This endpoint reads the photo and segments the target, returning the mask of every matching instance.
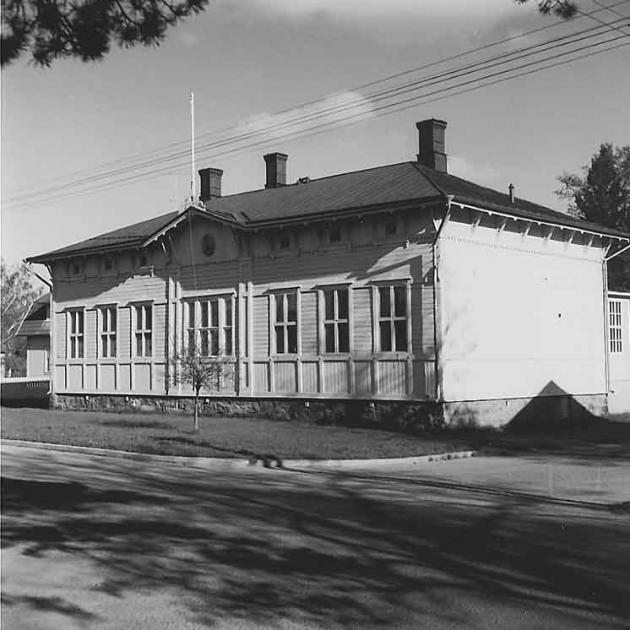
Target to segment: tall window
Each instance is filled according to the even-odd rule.
[[[185,306],[186,310],[186,345],[189,350],[196,349],[203,356],[215,357],[221,355],[232,356],[234,352],[233,335],[233,300],[232,296],[201,299],[187,302]]]
[[[102,307],[100,311],[100,356],[104,358],[109,358],[116,357],[116,352],[117,312],[116,307]]]
[[[324,317],[323,321],[324,331],[324,351],[327,353],[345,353],[349,352],[349,313],[348,288],[325,289],[323,293],[324,303]]]
[[[275,353],[280,354],[293,354],[298,352],[297,293],[293,292],[287,293],[279,293],[275,295],[274,326]]]
[[[408,310],[407,285],[395,285],[378,288],[378,335],[380,351],[384,352],[391,351],[408,351]]]
[[[615,299],[609,299],[609,333],[610,353],[619,353],[623,351],[622,332],[622,304],[621,300]]]
[[[80,310],[75,311],[70,311],[69,315],[70,319],[69,344],[70,358],[84,358],[84,311]]]
[[[135,357],[152,357],[152,304],[141,304],[135,306]]]

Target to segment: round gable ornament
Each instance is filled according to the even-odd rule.
[[[208,233],[203,235],[201,244],[203,253],[207,256],[212,256],[215,252],[216,244],[215,246],[215,241],[212,235]]]

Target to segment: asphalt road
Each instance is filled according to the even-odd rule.
[[[2,629],[95,628],[99,629],[304,628],[533,628],[630,628],[630,517],[625,510],[611,511],[606,503],[618,502],[619,496],[602,501],[540,493],[533,482],[514,494],[504,472],[494,479],[488,471],[503,469],[493,460],[475,460],[451,467],[458,462],[405,470],[298,472],[263,468],[210,470],[38,450],[2,447]],[[586,474],[601,483],[609,472],[585,465]],[[504,469],[528,471],[528,461],[512,458]],[[617,465],[612,477],[623,480],[629,468]]]

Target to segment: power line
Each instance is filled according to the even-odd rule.
[[[389,100],[395,96],[415,91],[424,86],[439,85],[457,78],[478,73],[491,68],[509,64],[521,59],[560,47],[601,36],[601,25],[521,49],[439,74],[430,76],[414,82],[375,93],[373,101]],[[49,200],[64,198],[68,195],[79,194],[107,189],[113,185],[150,177],[179,168],[179,163],[145,173],[119,178],[112,182],[106,181],[117,175],[125,175],[132,169],[122,168],[109,173],[95,175],[76,182],[28,194],[29,203],[35,197],[53,193]],[[356,108],[352,103],[330,108],[291,119],[271,129],[266,129],[206,144],[203,149],[207,150],[237,143],[273,131],[277,139],[277,130],[321,119],[331,112],[338,114]],[[538,60],[526,64],[460,83],[401,101],[396,101],[372,110],[371,114],[384,108],[390,108],[403,103],[454,89],[489,77],[502,75],[519,69],[538,64],[545,60]],[[136,168],[144,168],[178,160],[182,155],[177,154],[151,160]],[[608,43],[616,40],[605,40],[584,48],[576,48],[556,56],[565,56],[584,49]],[[64,192],[64,190],[88,185],[91,185],[89,192],[81,190]],[[252,145],[215,154],[223,155],[246,149]],[[323,126],[329,127],[335,124],[328,121],[312,127],[316,129]],[[290,132],[279,137],[297,136],[296,132]],[[582,37],[575,37],[585,33],[591,33]],[[608,28],[612,22],[602,25]],[[100,184],[92,185],[100,180]]]
[[[455,79],[503,65],[508,65],[522,59],[561,47],[578,43],[601,35],[602,26],[595,26],[581,31],[542,42],[457,68],[440,73],[426,76],[419,80],[370,94],[372,104],[385,100],[391,100],[394,96],[409,93],[425,87],[446,83]],[[65,190],[89,185],[93,187],[97,183],[107,184],[112,178],[128,174],[130,170],[145,169],[169,162],[176,162],[187,156],[188,151],[183,151],[168,156],[158,157],[145,162],[133,169],[124,167],[105,173],[99,173],[68,184],[62,184],[24,195],[17,199],[25,198],[32,202],[33,198],[52,194],[56,197]],[[333,113],[337,115],[356,108],[356,104],[352,103],[327,108],[289,118],[272,128],[276,136],[279,130],[318,121]],[[242,142],[258,136],[263,136],[270,130],[265,128],[252,132],[243,133],[204,145],[199,148],[206,151]],[[144,173],[138,173],[138,177],[146,177]],[[128,176],[121,181],[128,181]],[[158,172],[164,172],[163,168]]]
[[[371,116],[376,112],[393,108],[404,109],[396,106],[408,103],[417,104],[419,100],[442,93],[451,91],[459,87],[470,85],[476,82],[515,71],[524,68],[542,64],[543,60],[539,60],[462,82],[453,85],[440,88],[434,91],[384,105],[371,111]],[[106,190],[119,185],[157,176],[171,171],[179,167],[171,165],[152,170],[149,174],[142,173],[120,178],[111,182],[106,181],[86,189],[66,192],[61,191],[48,199],[51,200],[63,199],[100,190]],[[325,122],[310,128],[314,130],[323,128],[335,128],[346,122],[364,118],[362,114],[354,114],[334,123]],[[229,149],[212,155],[218,156],[241,152],[268,142],[264,139],[256,143]],[[596,43],[563,53],[557,57],[569,55],[583,50],[615,41],[622,38],[618,37]],[[289,131],[275,138],[279,139],[297,136],[306,136],[306,132]],[[555,63],[541,68],[554,67]],[[430,103],[440,99],[431,99]],[[495,80],[493,84],[500,82]]]
[[[540,65],[545,60],[533,62],[482,77],[439,89],[429,93],[385,105],[377,108],[375,116],[379,117],[414,107],[418,105],[434,102],[494,85],[580,60],[604,53],[629,45],[630,41],[603,49],[576,56],[572,58],[544,65]],[[153,171],[149,174],[131,175],[125,178],[112,182],[107,182],[89,189],[67,192],[54,196],[50,199],[55,201],[111,189],[122,184],[128,184],[141,179],[152,179],[164,173],[172,171],[173,167],[167,166]],[[361,115],[353,115],[332,124],[323,123],[303,133],[288,132],[278,138],[282,139],[298,135],[303,138],[325,132],[332,129],[358,122],[363,119]],[[243,152],[266,142],[265,140],[247,146],[228,149],[214,155],[218,156]],[[623,39],[622,35],[608,40],[594,44],[561,54],[564,56]],[[528,67],[539,65],[526,71],[492,80],[486,80]],[[472,85],[479,81],[485,81],[477,85]],[[457,87],[464,87],[456,91]],[[452,93],[439,95],[445,92]]]
[[[176,147],[187,147],[188,141],[179,141],[148,152],[140,153],[133,157],[103,164],[100,168],[112,165],[115,169],[94,174],[94,169],[79,171],[74,174],[78,175],[85,172],[90,172],[88,176],[65,183],[55,184],[36,191],[14,196],[5,200],[5,205],[11,205],[22,199],[32,200],[34,196],[39,196],[71,187],[96,181],[107,179],[118,173],[123,173],[130,169],[145,169],[166,160],[170,161],[177,160],[183,152],[172,153],[159,157],[161,153]],[[563,26],[566,22],[556,22],[513,36],[482,45],[454,55],[400,72],[385,77],[350,89],[355,92],[396,79],[416,72],[443,64],[447,62],[465,57],[484,50],[553,28]],[[270,115],[273,118],[292,111],[299,111],[305,107],[319,103],[322,99],[316,99],[297,106],[285,109]],[[621,0],[615,3],[587,13],[582,12],[580,18],[590,16],[616,7],[623,4],[627,4],[629,0]],[[199,135],[198,139],[214,136],[218,133],[239,129],[242,125],[237,125],[215,132],[209,132]],[[236,139],[228,136],[220,144],[250,138],[252,133]],[[139,159],[146,155],[152,156],[150,160],[138,163]],[[215,146],[215,142],[204,145],[206,149]],[[321,111],[315,112],[315,116],[323,115]],[[260,130],[259,135],[264,134],[266,130]],[[572,37],[575,33],[565,37]],[[606,22],[601,25],[607,26]]]
[[[591,0],[592,2],[603,10],[612,12],[614,14],[622,18],[628,19],[628,17],[620,13],[614,9],[614,5],[607,6],[602,4],[596,0]],[[577,8],[577,12],[583,16],[588,17],[592,20],[601,24],[604,22],[592,13],[588,13],[588,14]],[[630,37],[630,34],[625,31],[624,32],[620,26],[613,26],[612,28],[625,35]]]

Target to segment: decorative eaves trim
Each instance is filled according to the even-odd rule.
[[[203,209],[196,206],[190,206],[180,214],[141,243],[140,246],[145,247],[158,240],[168,232],[176,227],[183,221],[189,218],[193,215],[207,219],[211,219],[225,225],[232,227],[242,228],[245,227],[234,219],[231,219],[222,213],[216,212],[210,209]]]
[[[623,241],[630,242],[630,235],[624,236],[607,232],[603,230],[599,231],[583,227],[569,225],[542,218],[533,218],[505,212],[473,205],[459,200],[455,197],[453,204],[458,206],[463,209],[468,209],[477,212],[482,212],[491,216],[495,215],[500,217],[517,221],[523,221],[532,224],[548,226],[553,229],[559,229],[571,231]]]

